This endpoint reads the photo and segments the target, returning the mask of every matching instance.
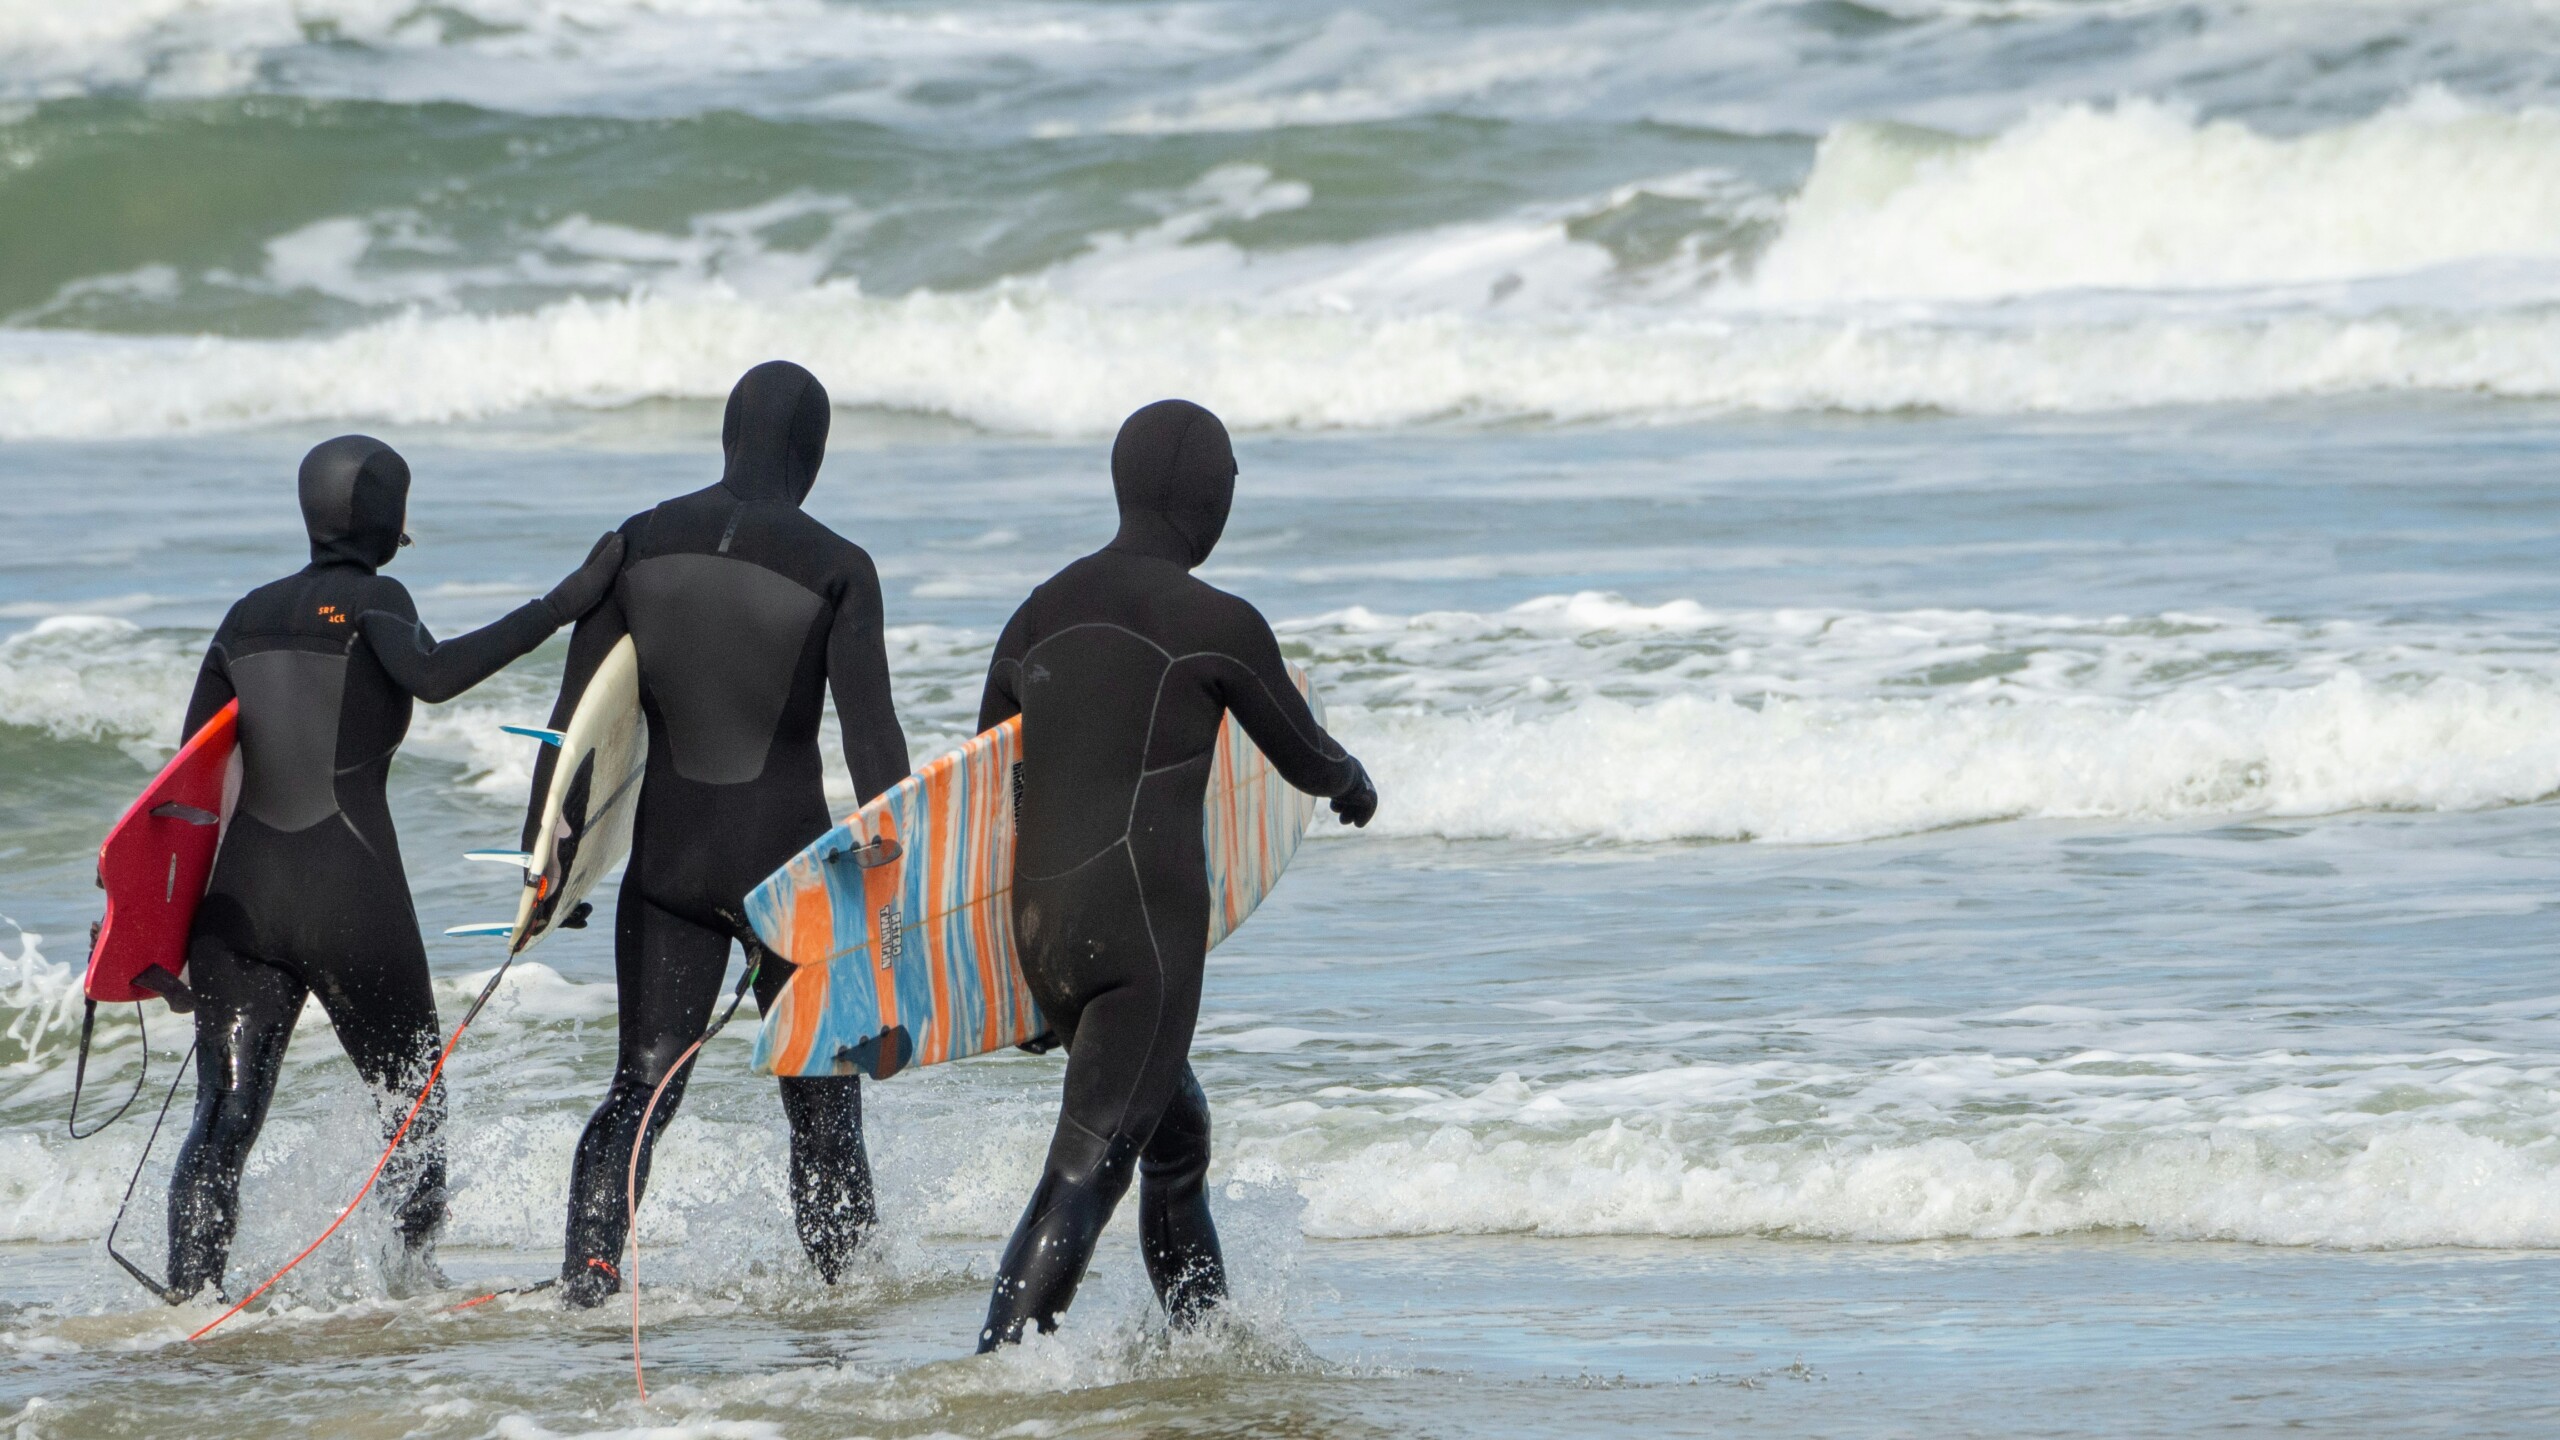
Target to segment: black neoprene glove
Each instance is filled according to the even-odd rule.
[[[1363,828],[1373,818],[1379,802],[1378,793],[1365,768],[1354,758],[1355,779],[1351,788],[1331,799],[1331,807],[1343,823]]]
[[[625,551],[625,542],[619,532],[607,532],[597,542],[579,568],[554,587],[543,599],[558,625],[568,625],[582,618],[605,598],[619,572]]]

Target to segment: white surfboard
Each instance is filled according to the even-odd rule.
[[[473,851],[470,858],[522,865],[525,883],[514,924],[454,926],[447,935],[510,935],[512,954],[526,953],[573,913],[595,885],[628,856],[646,756],[646,729],[640,698],[636,647],[627,635],[613,647],[586,687],[566,729],[558,732],[506,727],[556,746],[559,754],[543,804],[542,821],[529,852]]]

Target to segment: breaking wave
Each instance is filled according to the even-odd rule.
[[[2390,625],[2210,613],[2090,617],[1969,611],[1716,611],[1682,599],[1649,606],[1591,592],[1542,597],[1502,611],[1388,615],[1359,608],[1282,623],[1281,632],[1326,688],[1336,727],[1395,797],[1376,823],[1386,833],[1466,838],[1843,842],[2000,820],[2319,814],[2355,810],[2466,810],[2532,801],[2560,790],[2560,639],[2533,627]],[[105,617],[58,616],[0,642],[0,721],[64,740],[109,741],[149,759],[171,746],[201,640]],[[503,806],[528,782],[526,749],[497,726],[544,708],[544,675],[508,675],[462,704],[421,709],[410,751],[455,767],[463,787]],[[912,625],[891,636],[900,704],[920,756],[965,738],[989,637],[962,629]]]
[[[921,262],[880,237],[910,234],[899,207],[799,188],[740,209],[702,209],[671,233],[547,212],[478,232],[411,207],[314,219],[265,241],[263,270],[169,262],[68,282],[0,334],[0,438],[109,437],[318,422],[456,422],[525,411],[718,398],[748,364],[787,354],[819,371],[840,404],[940,415],[998,432],[1105,433],[1137,403],[1186,393],[1251,429],[1384,428],[1448,421],[1650,423],[1745,411],[2072,412],[2389,392],[2560,396],[2560,110],[2487,110],[2430,90],[2360,121],[2286,137],[2146,101],[2041,109],[1980,140],[1853,121],[1831,129],[1800,186],[1776,191],[1713,165],[1494,216],[1300,244],[1240,239],[1276,215],[1337,229],[1323,185],[1251,162],[1211,165],[1186,189],[1121,197],[1166,215],[1154,226],[1044,233],[1031,266],[937,287],[895,283]],[[238,312],[289,334],[146,333]]]

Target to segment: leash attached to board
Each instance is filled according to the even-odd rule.
[[[632,1360],[638,1397],[644,1403],[648,1398],[641,1348],[639,1245],[637,1237],[637,1167],[654,1111],[667,1087],[709,1041],[721,1031],[735,1015],[761,967],[764,950],[760,942],[748,941],[748,962],[725,1012],[679,1056],[652,1092],[636,1129],[626,1173],[626,1254],[628,1265],[627,1282],[631,1297]]]
[[[115,1112],[85,1132],[78,1127],[77,1116],[85,1083],[85,1074],[91,1051],[97,1002],[94,998],[84,998],[84,1011],[75,1069],[75,1083],[67,1125],[71,1139],[82,1140],[93,1137],[114,1124],[127,1113],[143,1091],[147,1079],[149,1046],[146,1021],[140,1001],[135,1003],[137,1023],[141,1031],[142,1046],[139,1069],[132,1091]]]

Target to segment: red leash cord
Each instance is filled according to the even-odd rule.
[[[641,1304],[639,1274],[639,1243],[637,1237],[637,1170],[650,1119],[669,1083],[680,1073],[709,1038],[710,1031],[687,1048],[654,1089],[641,1118],[626,1174],[627,1277],[631,1298],[632,1361],[638,1397],[644,1404],[648,1399],[641,1347]]]
[[[638,1398],[645,1403],[648,1398],[641,1348],[640,1288],[638,1271],[639,1245],[637,1234],[637,1171],[642,1149],[647,1141],[649,1123],[664,1092],[709,1040],[718,1034],[735,1015],[761,966],[762,946],[750,942],[748,963],[725,1012],[678,1058],[652,1092],[637,1129],[626,1174],[626,1254],[631,1302],[632,1359]]]
[[[445,1066],[465,1033],[494,993],[515,958],[514,952],[498,967],[448,1039],[408,1111],[356,1194],[318,1237],[242,1300],[188,1337],[190,1342],[199,1341],[252,1304],[330,1239],[369,1194],[434,1090]]]

